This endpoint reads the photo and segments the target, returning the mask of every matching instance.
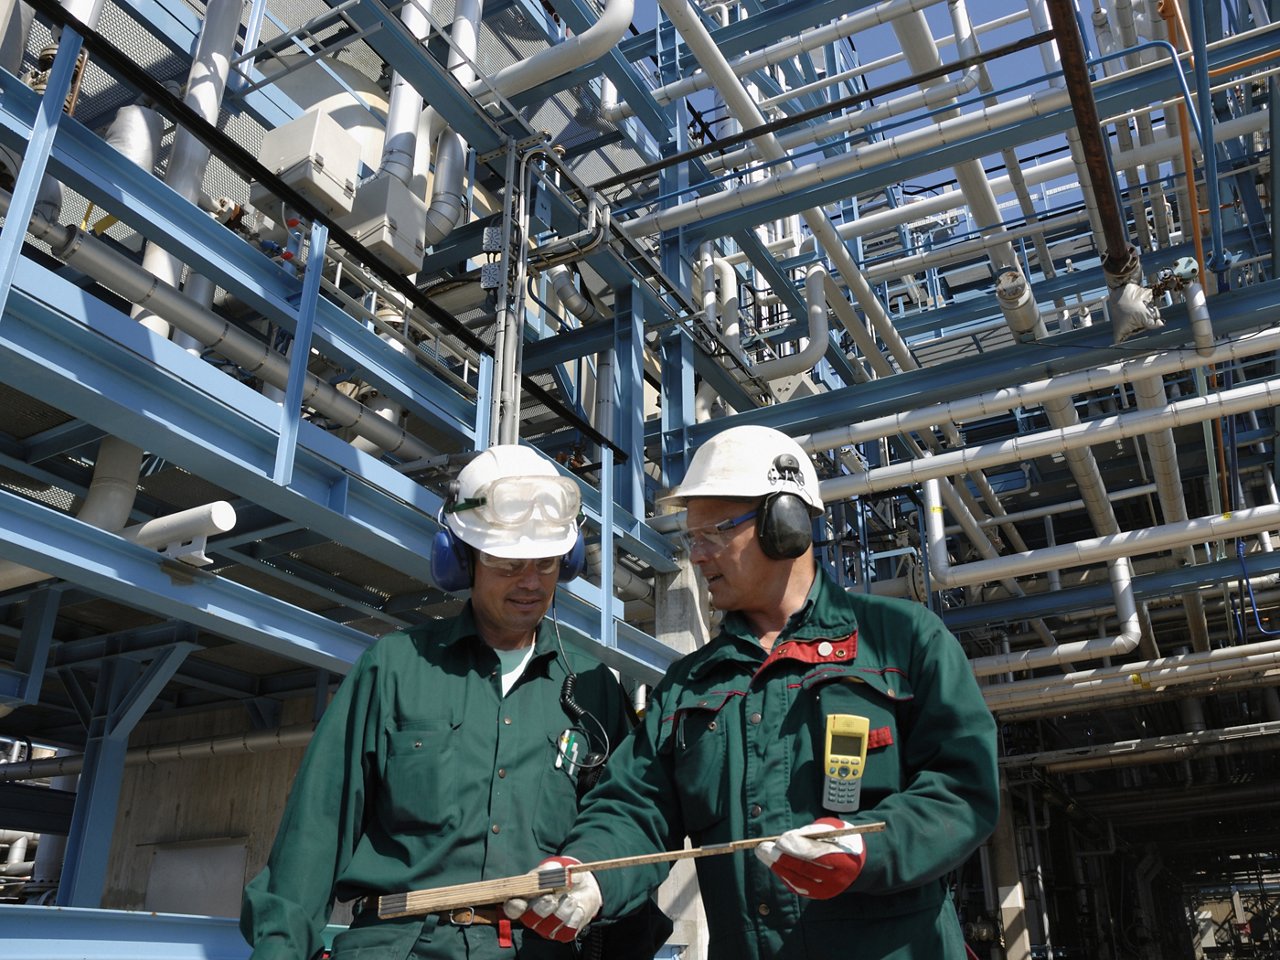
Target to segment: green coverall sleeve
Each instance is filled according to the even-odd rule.
[[[239,928],[253,948],[252,960],[309,960],[323,948],[323,931],[333,908],[335,883],[351,857],[359,838],[370,781],[376,763],[380,710],[377,692],[378,670],[370,652],[365,653],[342,684],[322,717],[296,776],[266,868],[245,887]]]
[[[904,737],[902,763],[903,789],[850,819],[856,822],[884,820],[888,828],[882,833],[866,835],[867,861],[852,890],[880,894],[921,886],[960,866],[994,827],[998,811],[998,782],[994,720],[985,703],[962,647],[935,616],[922,611],[915,629],[910,673],[914,696]]]
[[[662,726],[662,687],[658,689],[643,722],[623,741],[613,755],[599,784],[590,792],[562,849],[582,862],[663,851],[679,845],[685,833],[671,773],[670,758],[661,755],[658,748]],[[639,908],[669,872],[669,865],[659,864],[637,869],[611,870],[595,874],[602,891],[604,918],[616,918]]]

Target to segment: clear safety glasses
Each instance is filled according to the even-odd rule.
[[[701,548],[704,554],[714,555],[722,551],[732,537],[737,527],[755,518],[759,509],[753,509],[737,517],[698,527],[682,532],[679,537],[680,547],[690,554],[695,547]]]
[[[501,577],[514,577],[524,572],[526,565],[531,564],[536,573],[540,575],[547,575],[558,572],[561,561],[561,557],[537,558],[538,559],[496,557],[484,551],[477,551],[479,561],[483,566],[496,572]]]
[[[474,511],[479,518],[493,527],[518,528],[532,521],[540,524],[563,525],[575,523],[579,514],[581,501],[577,484],[565,477],[532,476],[500,478],[476,490],[473,496],[446,507],[449,512]]]

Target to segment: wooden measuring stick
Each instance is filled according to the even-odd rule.
[[[552,867],[516,876],[382,896],[378,898],[378,917],[382,919],[438,913],[480,905],[500,903],[514,897],[527,899],[569,888],[571,871],[591,872],[724,854],[752,848],[766,842],[778,840],[781,835],[739,840],[687,849],[609,859],[563,867]],[[884,831],[886,823],[879,821],[809,835],[810,839],[826,840],[846,835]]]

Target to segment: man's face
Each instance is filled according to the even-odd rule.
[[[490,559],[476,551],[471,599],[480,635],[490,646],[501,649],[512,649],[531,643],[537,625],[549,608],[556,587],[559,565],[559,560],[497,561],[496,566],[485,562]],[[550,570],[540,574],[538,567]]]
[[[706,581],[712,602],[718,610],[750,610],[760,597],[760,586],[771,574],[770,561],[761,550],[756,539],[756,519],[752,518],[730,529],[718,531],[713,526],[739,517],[755,508],[755,501],[708,498],[693,498],[688,501],[686,523],[691,536],[689,557]]]

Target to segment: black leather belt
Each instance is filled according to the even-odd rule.
[[[437,918],[438,923],[465,927],[474,925],[495,926],[501,921],[507,919],[498,906],[478,906],[459,908],[446,912],[429,915]],[[368,914],[376,918],[379,895],[369,895],[355,899],[352,904],[353,917],[359,917]]]

